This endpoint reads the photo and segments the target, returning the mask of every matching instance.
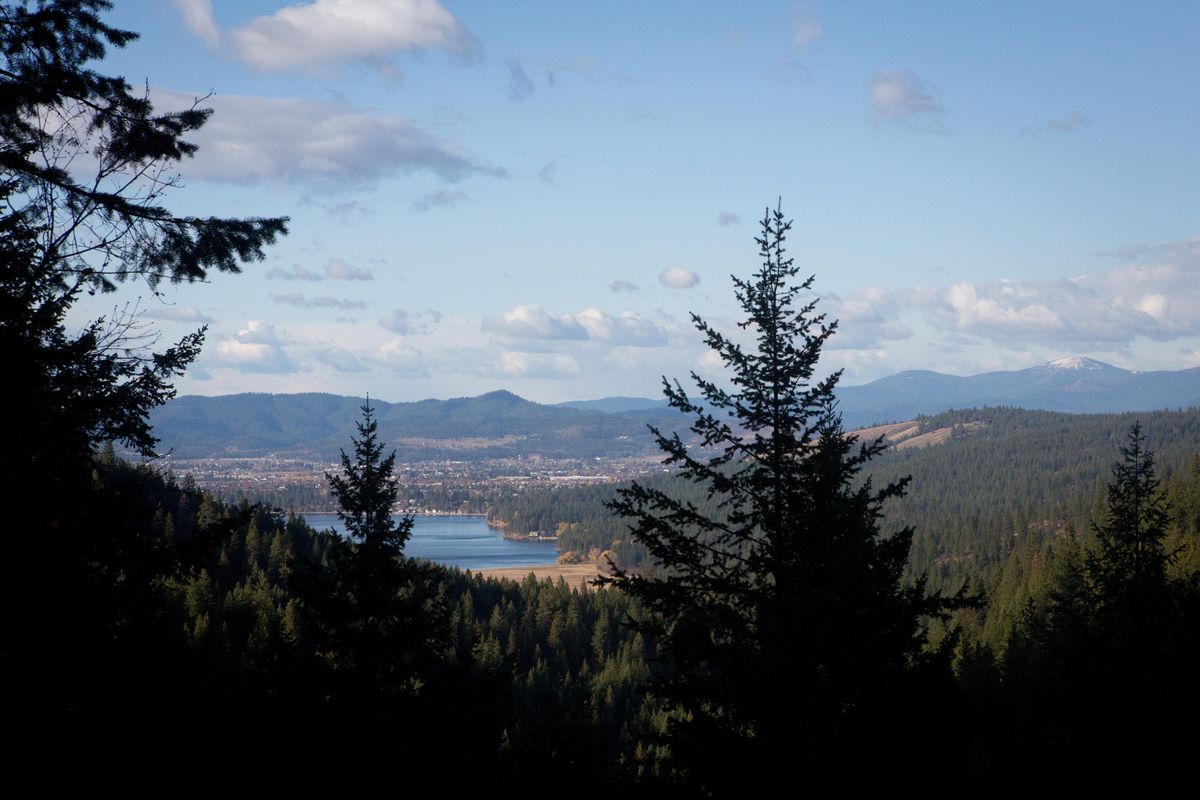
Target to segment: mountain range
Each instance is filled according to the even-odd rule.
[[[1200,367],[1179,371],[1130,371],[1086,357],[1067,357],[1029,368],[1013,371],[998,371],[963,377],[927,371],[906,371],[863,385],[838,388],[837,395],[845,424],[850,428],[902,420],[949,410],[987,406],[1000,406],[1079,413],[1109,413],[1184,408],[1200,405]]]
[[[547,405],[530,402],[504,390],[475,397],[398,403],[373,401],[380,437],[405,460],[445,459],[474,460],[535,455],[560,458],[627,457],[659,452],[646,425],[687,435],[688,419],[666,406],[663,400],[621,397]],[[863,385],[838,388],[837,395],[846,428],[857,428],[955,409],[1000,406],[1082,413],[1140,411],[1200,406],[1200,370],[1134,372],[1088,358],[1071,357],[1027,369],[962,377],[927,371],[906,371]],[[155,410],[150,418],[163,448],[182,458],[279,455],[331,461],[349,444],[363,399],[326,394],[244,394],[209,397],[184,395]]]

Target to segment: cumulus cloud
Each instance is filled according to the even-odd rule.
[[[144,314],[148,317],[154,319],[202,324],[208,324],[214,321],[194,306],[167,306],[148,309]]]
[[[430,376],[421,351],[406,344],[401,337],[396,337],[383,344],[378,351],[378,356],[391,373],[401,377],[414,378],[426,378]]]
[[[722,211],[717,216],[717,223],[723,227],[735,225],[740,225],[742,220],[740,215],[727,211]]]
[[[658,278],[659,282],[665,286],[677,289],[684,289],[693,287],[700,282],[700,278],[696,272],[679,266],[665,269],[660,272]]]
[[[589,339],[620,345],[640,347],[657,347],[667,344],[667,334],[665,330],[633,311],[625,311],[614,317],[594,308],[588,308],[575,315],[575,320],[587,331]]]
[[[425,194],[413,201],[411,207],[414,211],[421,212],[436,208],[456,208],[459,203],[468,199],[468,194],[462,190],[449,190],[439,189]]]
[[[481,327],[483,331],[511,338],[520,338],[550,340],[586,340],[589,335],[587,330],[570,314],[558,316],[549,313],[537,305],[518,305],[506,311],[499,317],[484,317]]]
[[[832,350],[856,350],[879,347],[881,342],[907,339],[913,337],[913,331],[894,317],[901,311],[901,298],[895,293],[882,287],[870,286],[852,292],[844,296],[828,295],[818,308],[819,312],[827,314],[829,319],[838,321],[837,333],[828,340],[827,347]]]
[[[315,0],[315,2],[287,6],[269,16],[261,16],[229,34],[233,54],[244,63],[264,71],[319,70],[357,62],[383,69],[393,64],[397,54],[406,51],[441,49],[465,53],[473,48],[473,38],[452,14],[434,0]]]
[[[351,265],[341,259],[331,259],[324,267],[325,276],[333,280],[362,281],[374,280],[374,276],[370,269]]]
[[[402,336],[423,335],[431,333],[436,324],[442,320],[442,314],[432,309],[422,313],[413,313],[400,309],[396,309],[387,317],[379,320],[380,327]]]
[[[521,63],[515,59],[507,59],[506,64],[510,73],[510,77],[508,89],[508,98],[513,101],[518,102],[526,99],[534,93],[535,87]]]
[[[271,301],[277,304],[285,304],[307,309],[318,308],[331,308],[340,310],[359,309],[367,308],[368,304],[364,301],[349,300],[327,296],[308,298],[302,293],[270,294]]]
[[[219,44],[221,35],[214,18],[211,0],[172,0],[172,4],[180,13],[187,28],[210,47],[215,47]]]
[[[307,269],[300,265],[296,264],[289,268],[276,267],[271,269],[266,273],[266,277],[271,280],[304,281],[308,281],[313,282],[322,280],[322,275]]]
[[[231,366],[245,373],[274,373],[279,374],[296,372],[298,368],[285,350],[272,325],[262,320],[251,320],[236,336],[224,338],[217,343],[215,358],[218,363]]]
[[[634,293],[638,291],[638,286],[627,280],[620,279],[609,284],[610,291],[617,293]]]
[[[939,322],[952,330],[985,338],[1048,343],[1125,344],[1139,337],[1165,341],[1200,334],[1200,266],[1176,263],[1132,265],[1092,276],[1036,282],[959,283],[945,288],[928,300]]]
[[[356,109],[341,101],[300,100],[231,95],[208,98],[202,103],[215,111],[209,122],[188,138],[200,148],[186,166],[188,176],[192,178],[251,185],[267,182],[311,182],[325,190],[350,188],[401,173],[428,171],[450,182],[475,175],[505,177],[505,170],[486,164],[467,151],[440,140],[400,115]],[[155,106],[163,108],[191,108],[196,98],[174,91],[155,91]]]
[[[943,105],[921,79],[909,70],[896,70],[880,69],[873,76],[869,86],[871,108],[878,119],[882,119],[911,128],[932,131],[941,131],[940,116],[944,110]]]
[[[519,305],[507,311],[499,318],[485,318],[482,327],[484,331],[515,339],[552,340],[589,340],[622,346],[645,347],[657,347],[667,344],[668,331],[633,311],[624,311],[614,317],[596,308],[588,308],[576,314],[553,315],[536,305]]]

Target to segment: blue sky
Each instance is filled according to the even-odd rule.
[[[312,3],[143,0],[119,3],[108,21],[143,35],[103,65],[150,89],[160,110],[202,102],[215,111],[167,204],[181,214],[291,217],[291,233],[261,262],[204,284],[167,288],[161,301],[136,284],[77,307],[79,322],[139,296],[147,321],[172,340],[206,322],[205,352],[178,386],[183,393],[328,391],[398,400],[471,395],[501,387],[546,402],[621,394],[655,396],[662,376],[720,375],[688,320],[690,311],[731,330],[739,315],[729,278],[757,268],[756,223],[777,200],[794,223],[789,248],[839,328],[821,362],[855,384],[913,367],[961,374],[1025,367],[1076,353],[1141,370],[1200,367],[1200,150],[1194,143],[1200,124],[1200,5],[1193,3],[752,3],[527,3],[322,0]]]

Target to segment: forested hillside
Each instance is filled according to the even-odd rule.
[[[655,445],[646,428],[647,423],[684,429],[678,414],[660,408],[609,414],[596,410],[533,403],[503,390],[476,397],[402,403],[372,402],[378,413],[381,434],[395,447],[403,460],[445,459],[478,460],[533,455],[561,458],[624,457],[652,453]],[[184,396],[156,409],[150,419],[164,448],[180,458],[231,456],[282,455],[332,461],[353,431],[354,420],[363,399],[325,394],[245,394],[216,397]]]
[[[880,484],[911,476],[905,496],[890,501],[886,508],[888,527],[914,526],[910,574],[927,574],[935,587],[951,589],[969,578],[977,585],[993,580],[1000,565],[1023,538],[1071,531],[1086,532],[1102,494],[1114,455],[1130,425],[1139,420],[1166,479],[1184,472],[1200,448],[1200,409],[1104,415],[1076,415],[1005,408],[983,408],[918,418],[922,432],[949,428],[952,434],[947,442],[922,448],[890,449],[873,461],[863,475]],[[639,565],[646,554],[629,540],[628,528],[604,507],[615,495],[609,486],[582,486],[538,490],[496,498],[489,503],[490,517],[516,531],[559,531],[560,551],[571,558],[611,550],[624,564]],[[644,481],[708,509],[712,503],[696,486],[665,473]]]

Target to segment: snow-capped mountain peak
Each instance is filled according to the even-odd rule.
[[[1079,356],[1073,356],[1053,360],[1044,365],[1047,368],[1059,370],[1101,370],[1112,369],[1111,365],[1090,358]]]

